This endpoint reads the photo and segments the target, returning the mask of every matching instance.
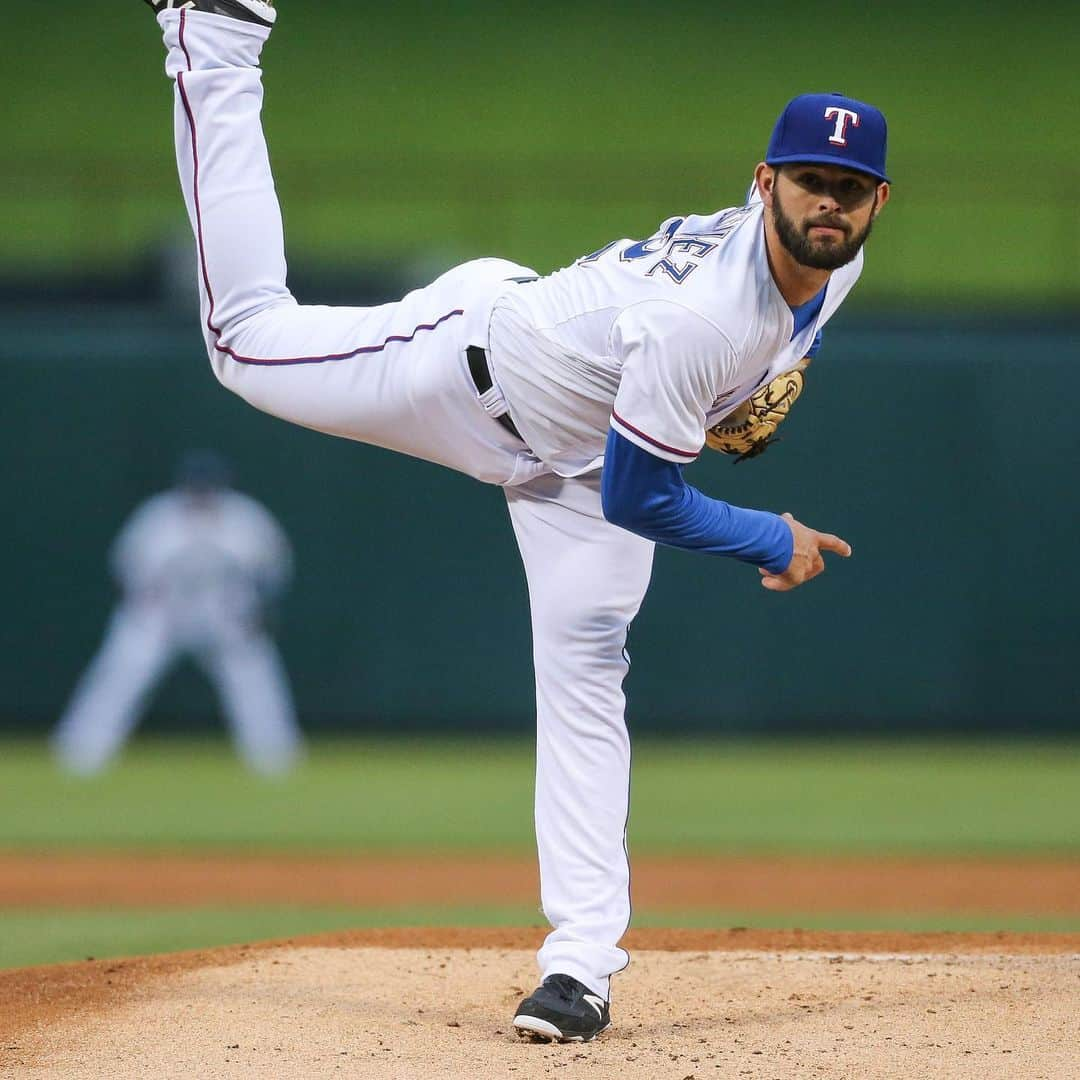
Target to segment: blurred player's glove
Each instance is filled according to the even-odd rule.
[[[804,383],[804,371],[810,362],[807,356],[792,370],[774,379],[760,388],[748,399],[706,432],[706,443],[710,448],[736,457],[735,464],[763,453],[769,444],[777,440],[775,432],[802,391]]]

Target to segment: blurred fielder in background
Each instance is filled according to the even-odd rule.
[[[266,509],[250,497],[230,489],[228,464],[216,453],[193,450],[178,463],[175,488],[152,497],[136,509],[114,542],[109,562],[122,594],[100,649],[83,676],[52,740],[57,758],[66,769],[86,775],[100,770],[117,754],[136,725],[150,692],[180,655],[190,655],[213,682],[239,752],[250,768],[264,774],[282,773],[295,764],[302,742],[285,673],[275,646],[264,625],[266,607],[286,585],[291,575],[291,550],[283,531]]]
[[[850,555],[846,541],[774,513],[732,506],[690,487],[682,474],[706,443],[744,457],[760,453],[801,388],[802,370],[820,342],[821,331],[860,276],[863,244],[888,197],[885,117],[871,105],[837,94],[801,94],[783,109],[746,204],[710,214],[671,217],[647,240],[619,239],[548,276],[500,258],[479,259],[457,267],[397,302],[370,308],[300,306],[287,288],[282,221],[260,120],[262,93],[260,55],[277,15],[263,0],[150,0],[165,35],[168,74],[175,79],[174,128],[180,180],[197,244],[203,330],[213,369],[221,382],[258,408],[304,426],[434,461],[504,488],[530,591],[537,708],[536,826],[544,912],[553,927],[538,957],[544,983],[520,1003],[513,1023],[520,1033],[541,1039],[587,1042],[609,1025],[609,979],[629,962],[620,942],[631,916],[626,835],[631,746],[624,718],[627,632],[649,585],[655,543],[735,558],[758,568],[764,588],[784,593],[822,572],[825,552]]]

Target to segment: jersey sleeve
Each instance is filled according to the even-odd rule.
[[[258,562],[262,578],[266,588],[272,593],[281,592],[288,584],[293,574],[293,558],[291,545],[284,531],[270,512],[260,505],[256,504],[258,533]]]
[[[608,521],[654,542],[678,548],[731,557],[763,567],[773,574],[783,573],[791,562],[794,538],[790,526],[774,513],[738,507],[709,497],[684,481],[681,466],[663,460],[631,443],[612,428],[608,434],[601,484],[604,516]]]
[[[247,575],[263,596],[273,596],[282,592],[291,579],[293,566],[291,545],[281,526],[267,508],[251,496],[237,492],[230,492],[225,497],[239,561],[237,569]]]
[[[673,463],[685,464],[695,459],[704,444],[706,414],[721,391],[731,382],[737,363],[735,351],[726,335],[711,322],[686,307],[668,300],[650,300],[631,306],[621,313],[612,326],[611,352],[621,362],[621,376],[611,418],[611,427],[636,446]]]

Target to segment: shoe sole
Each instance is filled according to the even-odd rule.
[[[589,1042],[602,1032],[607,1030],[610,1024],[591,1035],[586,1036],[580,1034],[564,1035],[562,1031],[549,1021],[525,1015],[520,1015],[514,1018],[513,1023],[519,1037],[526,1038],[541,1042],[578,1043]]]

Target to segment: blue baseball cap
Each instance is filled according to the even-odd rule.
[[[838,93],[799,95],[787,104],[775,125],[765,158],[767,164],[776,165],[792,162],[826,164],[845,167],[871,175],[881,181],[889,181],[886,174],[887,126],[884,115],[875,107]]]

